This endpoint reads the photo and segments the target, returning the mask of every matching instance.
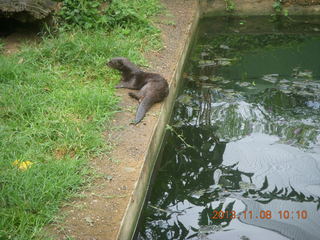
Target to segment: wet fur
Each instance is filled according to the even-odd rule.
[[[122,78],[120,82],[115,88],[125,88],[139,90],[141,90],[137,93],[133,92],[128,93],[130,97],[134,98],[139,101],[139,105],[134,123],[136,124],[140,122],[144,117],[146,113],[151,107],[153,104],[161,101],[168,95],[169,91],[168,83],[161,75],[154,73],[145,72],[141,70],[127,59],[126,58],[118,57],[110,60],[107,64],[110,67],[118,70],[122,72]]]

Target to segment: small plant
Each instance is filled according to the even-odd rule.
[[[60,21],[63,25],[62,26],[67,28],[71,28],[75,26],[78,26],[85,29],[90,29],[96,27],[100,24],[103,17],[99,9],[99,8],[103,1],[96,0],[92,1],[76,0],[63,0],[61,9],[58,13],[58,17]]]
[[[161,23],[169,26],[175,26],[176,24],[177,23],[173,20],[165,20],[161,21]]]
[[[92,1],[80,0],[62,0],[62,5],[61,9],[57,14],[61,27],[69,30],[78,27],[82,29],[103,29],[110,30],[117,26],[125,28],[136,25],[143,27],[150,25],[149,17],[159,12],[161,5],[155,0],[136,1],[122,0],[96,0]]]
[[[225,0],[226,7],[226,11],[229,12],[233,12],[235,9],[235,4],[233,0]]]
[[[275,0],[274,4],[272,6],[274,10],[275,13],[270,16],[272,16],[274,20],[279,20],[279,17],[282,16],[288,17],[289,15],[289,13],[287,9],[283,9],[283,0]]]
[[[281,14],[283,6],[282,8],[282,0],[275,0],[274,4],[272,6],[276,14]]]
[[[173,127],[167,124],[166,126],[166,130],[168,130],[175,134],[185,145],[187,148],[193,148],[195,147],[191,145],[186,142],[183,136],[184,135],[182,135],[178,133],[177,132]]]

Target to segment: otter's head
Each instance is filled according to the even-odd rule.
[[[124,69],[124,65],[126,61],[127,62],[129,60],[123,57],[117,57],[112,59],[107,63],[107,67],[108,66],[115,69],[120,70],[120,71]]]

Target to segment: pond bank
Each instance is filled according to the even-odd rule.
[[[119,89],[116,94],[121,97],[120,106],[123,110],[116,114],[111,127],[112,131],[105,133],[106,141],[111,141],[114,146],[111,154],[102,158],[92,159],[92,166],[100,176],[87,191],[83,192],[83,198],[76,199],[67,207],[63,207],[62,212],[68,216],[63,220],[63,224],[58,224],[52,232],[57,232],[56,239],[65,239],[69,237],[76,239],[99,239],[103,240],[108,239],[116,239],[119,233],[118,239],[126,239],[128,231],[133,231],[125,227],[129,227],[135,219],[128,215],[124,216],[129,203],[134,203],[135,197],[132,197],[132,193],[136,187],[138,179],[146,172],[142,168],[145,161],[146,157],[150,151],[151,140],[156,133],[160,134],[157,139],[159,140],[164,131],[155,131],[158,123],[160,111],[162,104],[156,104],[148,113],[142,123],[136,126],[129,125],[135,114],[137,103],[127,95],[128,90],[124,89]],[[167,10],[160,16],[155,21],[162,32],[162,38],[164,47],[161,51],[148,53],[146,57],[149,63],[150,67],[145,70],[158,73],[162,75],[171,83],[173,78],[179,78],[175,75],[181,63],[180,60],[185,53],[185,44],[189,37],[193,22],[197,12],[197,2],[193,1],[163,0],[162,2]],[[165,109],[170,108],[170,95],[165,103]],[[124,227],[120,234],[119,231],[121,220]],[[167,118],[166,114],[161,114],[161,117]],[[171,85],[171,91],[173,90],[176,86]],[[137,205],[134,211],[138,210]],[[158,147],[154,145],[154,150]],[[166,122],[162,120],[163,125]],[[148,174],[153,173],[150,170]]]
[[[222,0],[216,0],[214,1],[208,0],[200,1],[200,7],[203,15],[207,16],[208,15],[232,15],[232,14],[245,16],[246,15],[251,15],[249,16],[258,15],[285,14],[283,13],[290,15],[316,15],[320,13],[320,2],[317,0],[305,0],[305,4],[301,3],[304,1],[299,1],[293,0],[281,1],[284,3],[280,5],[280,1],[274,0],[232,0],[228,1]],[[230,4],[226,4],[227,1]],[[228,9],[228,12],[225,11]],[[274,4],[277,2],[278,4]]]

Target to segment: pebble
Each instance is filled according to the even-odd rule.
[[[135,170],[135,168],[129,167],[125,167],[124,170],[129,173],[132,172],[136,171]]]

